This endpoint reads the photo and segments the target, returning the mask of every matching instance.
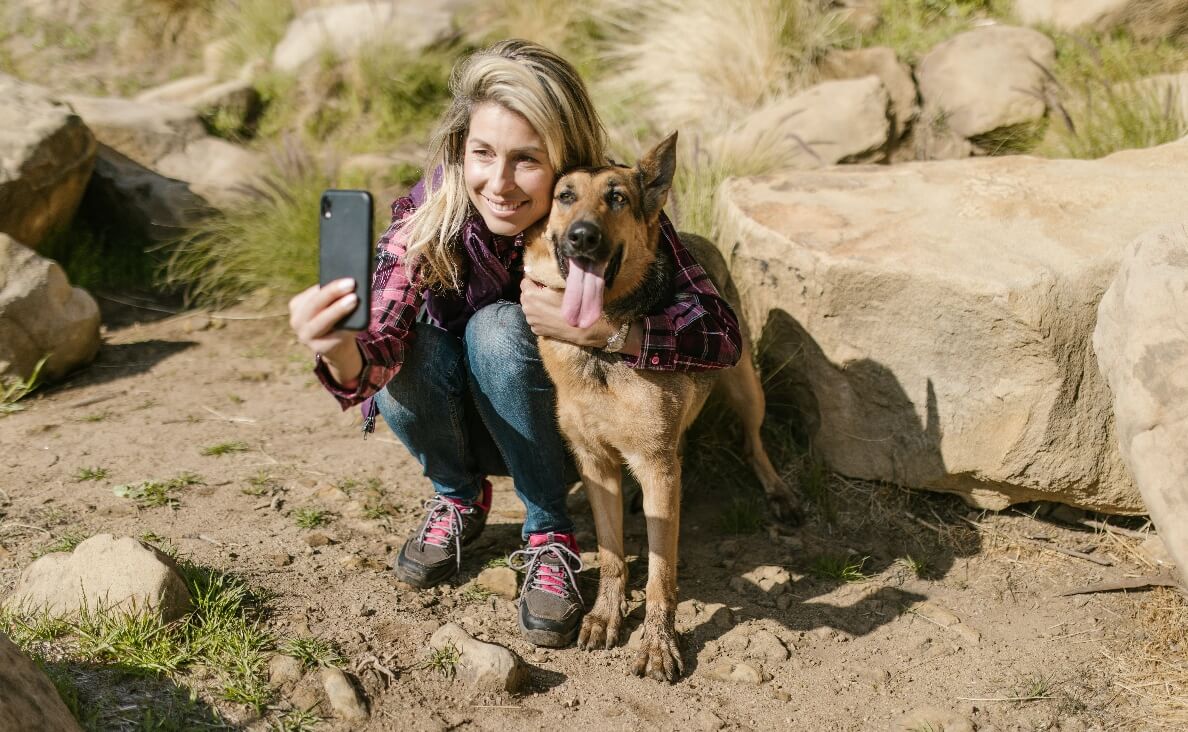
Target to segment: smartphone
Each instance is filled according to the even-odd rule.
[[[360,190],[330,190],[324,191],[320,203],[319,252],[319,282],[323,286],[335,280],[346,277],[353,278],[356,284],[355,293],[358,297],[358,306],[336,325],[336,329],[363,330],[367,328],[370,316],[370,302],[373,200],[369,192]]]

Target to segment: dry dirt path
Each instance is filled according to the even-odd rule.
[[[465,586],[487,562],[516,549],[522,510],[506,478],[497,482],[492,523],[465,561],[458,585],[421,593],[399,587],[384,566],[415,523],[429,484],[381,424],[373,439],[360,440],[353,414],[342,415],[316,383],[305,355],[277,320],[215,321],[193,314],[111,328],[98,361],[67,384],[28,401],[26,410],[0,420],[0,594],[8,591],[35,551],[68,532],[161,536],[200,563],[234,572],[271,593],[269,626],[280,636],[314,634],[337,643],[351,671],[373,655],[397,674],[390,682],[366,670],[359,674],[373,711],[366,726],[328,720],[320,729],[797,729],[844,730],[887,729],[907,712],[931,706],[950,718],[909,720],[904,729],[1065,730],[1145,728],[1148,713],[1120,690],[1114,656],[1142,642],[1137,596],[1108,594],[1056,597],[1063,590],[1142,569],[1128,540],[1081,532],[1015,513],[982,517],[951,498],[828,478],[829,509],[815,510],[802,529],[730,535],[724,519],[741,504],[688,475],[681,544],[680,591],[688,678],[671,687],[627,675],[631,651],[535,650],[519,639],[512,602],[465,593]],[[447,620],[519,652],[533,667],[527,692],[518,696],[480,696],[420,665],[430,633]],[[140,509],[112,492],[113,485],[175,476],[189,471],[203,482],[180,491],[178,508]],[[314,548],[294,517],[302,507],[329,511],[334,520],[319,529],[331,542]],[[630,631],[640,620],[646,556],[633,562]],[[586,550],[594,549],[587,504],[578,491],[570,497]],[[208,699],[229,721],[256,728],[267,726],[233,705]],[[713,678],[743,661],[762,675],[762,683]],[[627,519],[628,552],[641,555],[644,539],[642,515]],[[1109,567],[1045,550],[1048,544],[1087,551],[1114,564]],[[218,456],[202,454],[204,447],[241,442],[247,449]],[[103,481],[77,481],[82,468],[106,468]],[[846,556],[861,561],[860,574],[839,577]],[[301,685],[280,695],[286,700],[309,698]],[[596,568],[586,571],[586,595],[592,595]],[[202,690],[201,674],[179,680]]]

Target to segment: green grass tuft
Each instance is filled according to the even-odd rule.
[[[35,552],[35,557],[39,557],[49,553],[62,552],[71,552],[83,541],[89,536],[80,532],[68,531],[53,542]]]
[[[140,507],[149,508],[166,506],[175,509],[180,505],[179,499],[174,495],[176,491],[193,485],[202,484],[203,480],[200,476],[189,472],[184,472],[173,478],[165,481],[147,480],[132,484],[123,484],[112,487],[113,494],[119,497],[133,499]]]
[[[321,509],[309,508],[298,508],[294,513],[294,519],[297,526],[301,528],[310,529],[316,528],[328,524],[332,519],[331,514],[327,511]]]
[[[726,533],[740,535],[760,532],[765,514],[765,507],[762,501],[757,498],[736,496],[731,499],[730,503],[723,507],[720,522],[721,530]]]
[[[29,377],[25,379],[11,378],[0,379],[0,416],[5,416],[23,410],[25,406],[17,404],[17,402],[36,390],[40,384],[41,373],[44,365],[50,355],[46,355],[38,361]]]
[[[109,475],[108,469],[103,467],[84,467],[79,468],[74,474],[73,479],[77,482],[96,481],[105,480]]]
[[[497,594],[480,584],[474,583],[469,586],[462,592],[461,596],[463,600],[469,603],[480,603],[484,602]]]
[[[856,583],[865,581],[870,578],[861,570],[869,557],[854,558],[848,557],[820,556],[813,560],[809,568],[810,573],[817,578],[835,580],[847,583]]]
[[[317,637],[290,638],[280,643],[277,649],[280,653],[291,656],[301,661],[305,668],[315,668],[321,666],[341,667],[344,661],[337,648],[332,642]]]
[[[245,442],[239,441],[225,442],[203,447],[200,453],[204,456],[218,456],[249,451],[249,447]]]
[[[457,666],[460,661],[460,652],[452,642],[448,642],[441,648],[433,650],[428,658],[421,664],[421,668],[438,672],[444,678],[454,678]]]

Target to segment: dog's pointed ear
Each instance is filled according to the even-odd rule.
[[[649,216],[658,212],[665,204],[672,184],[676,166],[676,153],[677,131],[673,133],[658,144],[641,158],[637,164],[637,170],[640,177],[644,200],[644,213]]]

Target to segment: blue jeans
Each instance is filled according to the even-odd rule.
[[[462,339],[427,323],[417,323],[401,370],[375,397],[376,406],[391,429],[422,466],[438,495],[471,501],[479,496],[484,475],[510,475],[527,512],[522,535],[551,532],[570,533],[574,527],[565,508],[568,485],[579,478],[558,427],[555,410],[555,389],[543,367],[535,335],[529,330],[520,305],[503,300],[480,309],[470,318]]]

